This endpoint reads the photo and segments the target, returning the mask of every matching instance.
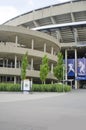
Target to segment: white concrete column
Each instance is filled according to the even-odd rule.
[[[75,79],[77,76],[77,49],[75,49]],[[75,89],[79,88],[77,86],[77,80],[75,80]]]
[[[15,68],[17,68],[17,56],[15,54]]]
[[[8,67],[8,59],[6,59],[6,67]]]
[[[14,84],[16,84],[16,76],[14,76]]]
[[[32,51],[34,48],[34,39],[32,39],[31,46]]]
[[[5,67],[5,60],[3,58],[3,67]]]
[[[65,80],[67,80],[67,48],[65,51]]]
[[[54,49],[55,48],[51,47],[51,55],[55,54],[54,53]]]
[[[74,29],[74,37],[75,43],[77,46],[77,42],[78,36],[77,29],[75,27]]]
[[[57,30],[56,31],[56,35],[58,42],[64,41],[63,40],[59,29]]]
[[[19,69],[21,66],[21,61],[19,61]]]
[[[54,53],[55,57],[57,54],[57,52],[55,50]]]
[[[52,79],[51,84],[53,84],[53,80]]]
[[[46,43],[44,43],[44,51],[46,54]]]
[[[18,36],[16,36],[15,39],[16,47],[18,43]]]
[[[53,73],[53,62],[51,65],[51,73]]]
[[[31,70],[33,70],[33,58],[31,58]]]

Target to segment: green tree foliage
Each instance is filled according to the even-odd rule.
[[[43,84],[44,82],[45,84],[45,81],[47,77],[49,71],[48,60],[47,56],[45,55],[42,59],[42,64],[40,66],[40,78]]]
[[[26,71],[28,64],[28,52],[26,52],[23,56],[22,60],[21,69],[21,78],[23,81],[26,77]]]
[[[60,82],[63,78],[63,56],[61,52],[59,52],[57,56],[57,64],[54,68],[54,75]]]

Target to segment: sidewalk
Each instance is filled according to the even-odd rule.
[[[40,93],[36,92],[29,93],[25,92],[0,92],[0,102],[12,102],[19,101],[30,100],[34,100],[46,98],[53,97],[57,96],[64,95],[64,93],[60,93],[52,92],[53,93],[49,92],[47,93],[46,91],[45,93],[43,92]]]

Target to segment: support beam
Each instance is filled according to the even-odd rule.
[[[8,59],[6,59],[6,67],[8,67]]]
[[[51,47],[51,55],[55,54],[54,53],[54,49],[55,48]]]
[[[38,27],[39,26],[37,22],[34,20],[33,23],[35,26],[36,27]]]
[[[33,58],[31,58],[31,70],[33,70]]]
[[[65,51],[65,80],[67,80],[67,48]]]
[[[53,84],[53,80],[52,79],[51,84]]]
[[[44,51],[46,54],[46,43],[44,43]]]
[[[56,30],[56,35],[59,42],[63,42],[63,40],[59,29]]]
[[[71,13],[70,11],[71,15],[70,13],[72,21],[73,22],[75,22],[75,20],[72,10],[73,12],[73,4],[72,0],[70,2],[70,7]]]
[[[51,65],[51,73],[53,73],[53,62]]]
[[[5,59],[3,57],[3,67],[5,67]]]
[[[75,49],[75,79],[77,76],[77,49]],[[77,89],[77,80],[75,80],[75,89]]]
[[[21,68],[21,61],[19,61],[19,68]]]
[[[75,28],[73,28],[74,32],[73,30],[74,34],[74,38],[76,45],[77,43],[78,38],[79,38],[77,29]],[[72,22],[75,22],[75,20],[72,10],[73,10],[72,7],[73,9],[73,4],[72,0],[70,1],[71,7],[71,13],[70,11],[71,15]]]
[[[52,17],[50,17],[51,20],[53,24],[56,24],[56,22],[54,18]]]
[[[17,48],[18,40],[18,36],[16,36],[15,39],[16,46]]]
[[[16,84],[16,76],[14,76],[14,84]]]
[[[17,56],[15,54],[15,68],[17,68]]]
[[[34,48],[34,39],[32,39],[31,46],[32,51]]]
[[[71,11],[71,16],[72,22],[75,22],[75,19],[73,13]]]
[[[74,28],[74,39],[77,46],[78,38],[78,33],[76,28]]]

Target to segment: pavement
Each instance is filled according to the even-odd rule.
[[[85,130],[86,128],[86,91],[85,89],[83,90],[73,90],[72,92],[66,93],[24,93],[16,93],[0,92],[0,130]]]
[[[21,101],[25,101],[29,100],[27,101],[32,100],[43,99],[49,97],[55,97],[60,95],[64,95],[64,93],[58,93],[54,92],[56,93],[52,92],[53,93],[50,92],[46,93],[48,92],[43,92],[39,93],[35,92],[9,92],[11,93],[7,92],[1,92],[0,95],[0,103],[3,102],[14,102]]]

